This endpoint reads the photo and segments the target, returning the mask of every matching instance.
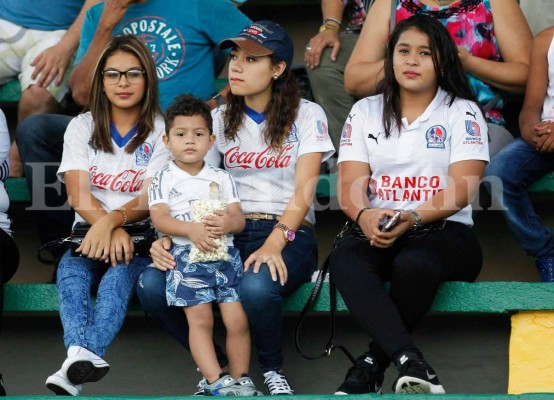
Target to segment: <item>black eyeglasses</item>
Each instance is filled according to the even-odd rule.
[[[109,69],[102,71],[102,75],[105,83],[108,84],[118,84],[121,78],[121,76],[125,76],[128,83],[133,84],[139,83],[143,78],[145,74],[145,70],[136,68],[133,68],[126,71],[120,71],[113,69]]]

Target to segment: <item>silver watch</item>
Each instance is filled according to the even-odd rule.
[[[414,216],[415,220],[414,225],[410,228],[413,230],[419,229],[423,224],[422,225],[422,220],[419,214],[414,210],[407,210],[407,212]]]

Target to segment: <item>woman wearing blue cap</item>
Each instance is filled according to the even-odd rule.
[[[231,48],[229,71],[230,94],[225,105],[213,110],[215,144],[207,158],[212,165],[218,165],[222,161],[224,167],[235,179],[246,219],[246,226],[243,232],[235,235],[234,244],[239,250],[245,266],[245,273],[240,283],[242,303],[248,317],[258,353],[258,358],[269,394],[294,394],[282,371],[283,363],[282,343],[283,339],[282,298],[309,280],[317,265],[317,247],[313,227],[315,220],[313,200],[321,163],[333,154],[334,149],[328,133],[326,117],[321,107],[314,103],[301,99],[295,77],[290,69],[294,52],[291,38],[282,27],[270,21],[259,21],[244,28],[237,37],[224,40],[219,46],[223,49]],[[145,308],[161,319],[172,334],[182,344],[188,347],[186,322],[181,310],[167,307],[165,297],[165,271],[176,265],[168,250],[171,245],[169,238],[154,243],[151,251],[156,268],[148,268],[141,277],[138,293]],[[221,352],[219,358],[220,364],[227,364]]]

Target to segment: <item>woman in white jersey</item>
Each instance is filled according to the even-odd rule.
[[[138,276],[151,261],[149,257],[133,256],[133,241],[121,225],[142,220],[148,217],[147,189],[150,178],[168,161],[168,153],[163,143],[164,122],[159,114],[157,78],[154,63],[149,51],[140,39],[131,35],[115,36],[103,51],[94,72],[88,107],[89,111],[78,116],[71,121],[64,136],[64,149],[58,176],[66,185],[70,204],[76,210],[75,223],[86,221],[91,227],[77,251],[81,256],[72,256],[69,250],[61,259],[57,272],[57,284],[67,357],[59,371],[47,378],[46,386],[57,394],[79,395],[83,383],[99,381],[108,371],[109,366],[103,358],[107,347],[121,328]],[[92,294],[97,288],[97,297],[94,305]]]
[[[344,213],[359,225],[363,234],[349,236],[333,253],[331,260],[331,273],[348,309],[373,340],[368,349],[348,372],[345,380],[337,390],[338,394],[380,392],[385,371],[392,361],[400,373],[392,386],[395,393],[445,393],[435,373],[426,361],[410,334],[428,312],[441,282],[448,280],[474,281],[482,266],[482,251],[472,230],[471,208],[468,204],[476,191],[488,158],[487,125],[472,93],[458,57],[455,45],[445,28],[432,17],[416,16],[399,23],[388,43],[381,94],[363,99],[354,105],[343,130],[339,154],[339,200]],[[387,231],[380,230],[380,222],[394,215],[400,209],[399,222]],[[383,281],[390,281],[390,292],[385,291]]]
[[[10,203],[8,195],[5,188],[4,183],[9,176],[9,169],[8,156],[10,145],[10,137],[7,122],[4,114],[0,109],[0,275],[1,279],[0,284],[0,332],[2,327],[3,306],[4,294],[4,284],[10,280],[17,270],[19,263],[19,252],[16,244],[13,238],[13,233],[11,229],[11,221],[7,213]],[[3,386],[2,375],[0,375],[0,396],[5,396],[6,394]]]
[[[244,261],[246,271],[239,285],[242,303],[247,315],[258,353],[258,358],[269,394],[293,394],[282,370],[283,362],[282,342],[283,338],[283,297],[308,281],[317,264],[317,247],[313,229],[314,219],[313,200],[321,162],[327,159],[334,151],[328,132],[325,113],[317,104],[301,99],[294,75],[290,69],[293,57],[292,40],[282,27],[270,21],[259,21],[243,29],[238,37],[225,40],[219,45],[223,49],[232,48],[229,69],[230,92],[226,105],[213,110],[215,143],[207,160],[216,165],[222,160],[223,166],[235,179],[246,220],[246,227],[242,233],[235,235],[234,243]],[[187,345],[185,323],[182,312],[173,313],[165,304],[165,271],[175,265],[171,255],[157,242],[152,249],[152,257],[159,270],[148,268],[141,277],[138,294],[146,309],[163,320],[170,331],[182,344]],[[167,250],[171,245],[168,239],[164,244]],[[220,364],[225,363],[220,352]]]

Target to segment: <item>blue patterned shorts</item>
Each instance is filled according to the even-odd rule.
[[[229,246],[228,252],[230,260],[226,261],[188,263],[190,245],[174,245],[171,252],[175,259],[177,266],[172,270],[166,272],[166,292],[167,302],[169,306],[185,307],[214,302],[220,303],[239,302],[238,284],[243,274],[243,265],[238,249]]]

